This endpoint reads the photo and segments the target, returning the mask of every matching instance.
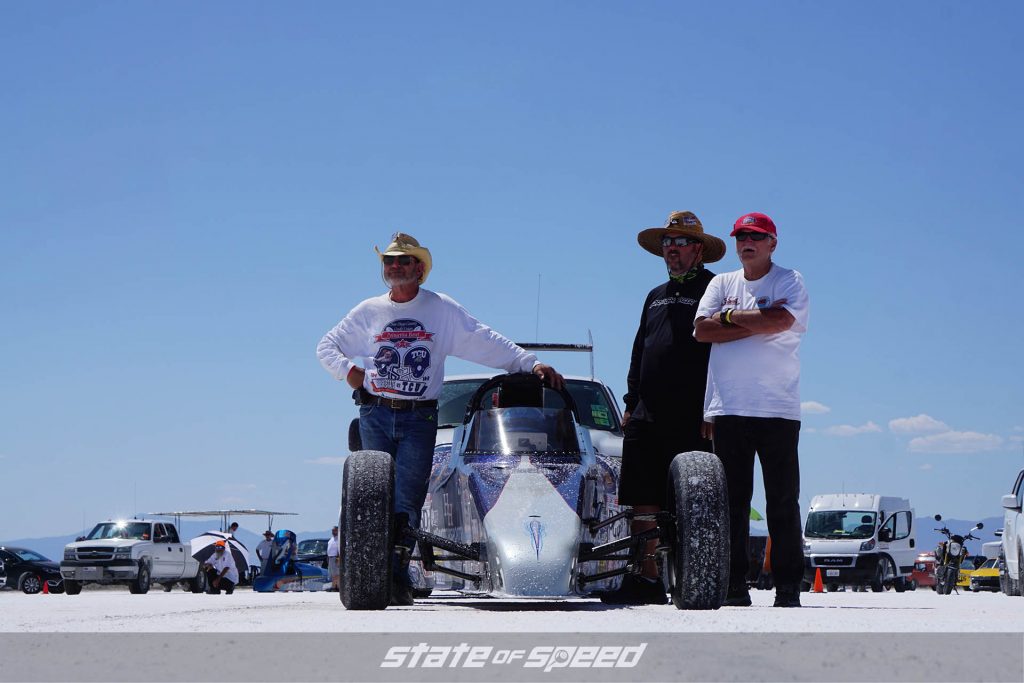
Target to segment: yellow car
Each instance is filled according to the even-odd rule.
[[[978,556],[968,555],[962,562],[956,586],[962,588],[970,588],[970,583],[972,575],[981,567],[986,560],[983,556]]]
[[[984,562],[981,567],[976,570],[970,575],[969,584],[969,589],[974,592],[985,591],[990,591],[997,592],[1000,590],[999,577],[999,571],[996,558],[992,558]]]

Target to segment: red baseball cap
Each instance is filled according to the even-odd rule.
[[[745,214],[736,220],[730,236],[734,236],[741,231],[757,232],[769,234],[773,236],[777,236],[776,226],[770,217],[762,213],[754,212]]]

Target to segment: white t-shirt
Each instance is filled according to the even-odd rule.
[[[230,550],[226,550],[222,553],[214,552],[207,561],[219,575],[226,566],[228,570],[224,577],[236,585],[239,579],[237,567]]]
[[[477,320],[449,296],[421,288],[412,302],[394,303],[388,293],[361,302],[334,328],[324,336],[317,347],[317,355],[323,367],[336,379],[344,380],[355,365],[367,369],[363,387],[372,394],[400,399],[433,400],[439,396],[444,376],[444,360],[449,355],[510,372],[530,372],[538,359]]]
[[[338,541],[336,537],[332,536],[328,541],[326,555],[327,553],[328,558],[337,558],[339,555],[339,545]]]
[[[705,402],[705,418],[709,420],[720,415],[781,418],[800,420],[799,378],[800,374],[799,345],[808,323],[809,300],[800,272],[772,265],[770,272],[756,281],[746,281],[742,270],[717,275],[710,282],[698,306],[696,318],[706,318],[726,308],[749,310],[772,307],[774,302],[785,299],[783,307],[793,315],[795,322],[789,330],[774,334],[756,334],[746,338],[712,345]]]

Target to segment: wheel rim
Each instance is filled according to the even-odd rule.
[[[23,580],[23,588],[26,592],[33,593],[38,593],[41,589],[41,582],[38,576],[30,575]]]

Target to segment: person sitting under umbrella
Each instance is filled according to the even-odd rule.
[[[226,542],[222,540],[214,543],[214,553],[204,562],[204,567],[207,574],[209,588],[208,592],[212,594],[219,594],[223,588],[225,594],[232,594],[233,590],[239,579],[239,575],[235,561],[231,553],[226,551]]]

